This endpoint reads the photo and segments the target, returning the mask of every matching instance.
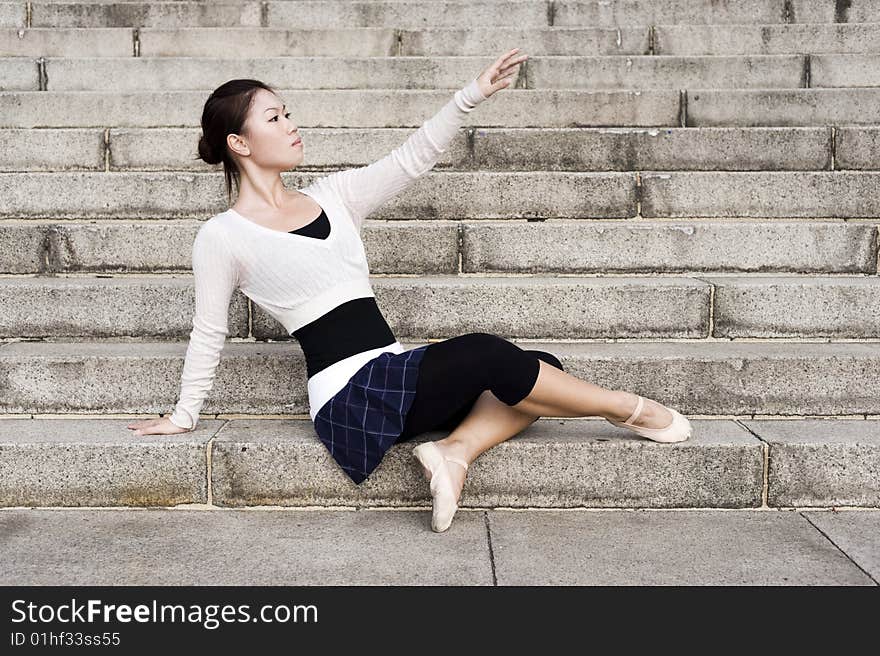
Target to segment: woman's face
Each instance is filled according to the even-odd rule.
[[[234,153],[251,164],[263,168],[282,170],[289,170],[303,161],[303,145],[295,124],[291,120],[291,107],[285,107],[282,99],[275,94],[264,89],[258,89],[254,96],[248,115],[245,121],[246,135],[228,135],[227,142]],[[294,147],[293,142],[298,142]]]

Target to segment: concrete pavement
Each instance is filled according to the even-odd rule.
[[[285,508],[213,509],[191,506],[171,508],[9,508],[0,510],[0,585],[461,585],[465,586],[562,585],[877,585],[880,580],[880,510],[597,510],[593,509],[535,510],[460,510],[450,530],[439,535],[430,531],[430,509],[295,509]]]

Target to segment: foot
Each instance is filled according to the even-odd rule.
[[[464,453],[448,445],[441,442],[435,442],[436,445],[446,460],[447,468],[451,480],[456,502],[457,504],[460,499],[467,473],[466,468],[460,463],[469,461]]]
[[[692,433],[692,427],[688,419],[676,411],[644,397],[634,394],[636,402],[630,415],[625,418],[615,419],[621,415],[605,416],[606,420],[616,426],[628,429],[643,437],[658,442],[680,442],[688,439]],[[625,412],[625,407],[617,412]]]
[[[465,458],[451,447],[440,442],[424,442],[413,449],[413,454],[421,464],[426,478],[430,483],[430,489],[433,499],[432,529],[437,532],[442,532],[448,529],[457,510],[468,464]]]
[[[644,399],[642,411],[633,423],[636,426],[653,429],[665,429],[671,425],[673,417],[669,410],[661,404],[646,397]],[[638,395],[627,392],[621,392],[621,402],[615,414],[605,416],[616,421],[624,422],[631,416],[636,409],[638,401]]]

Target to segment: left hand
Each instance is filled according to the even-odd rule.
[[[519,48],[514,48],[503,55],[479,75],[477,80],[480,90],[487,99],[496,92],[507,87],[513,82],[510,78],[518,72],[520,64],[527,59],[528,55],[518,55]]]

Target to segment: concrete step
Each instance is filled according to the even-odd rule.
[[[0,5],[0,28],[25,28],[28,24],[27,2],[2,2]]]
[[[31,28],[1,27],[0,32],[0,57],[115,57],[136,56],[135,43],[135,30],[131,28]],[[232,36],[236,32],[229,32],[226,36]],[[219,36],[220,31],[214,33]]]
[[[880,350],[876,342],[740,341],[638,341],[613,343],[519,340],[512,341],[524,349],[542,350],[558,356],[568,374],[610,389],[623,389],[645,395],[690,415],[802,416],[880,415]],[[170,413],[178,399],[186,342],[93,341],[86,339],[78,341],[15,341],[0,345],[0,412],[9,414],[84,413]],[[263,343],[229,340],[223,349],[213,385],[201,413],[204,420],[218,413],[241,413],[249,415],[301,415],[308,419],[307,382],[303,355],[295,341]],[[473,332],[473,326],[458,324],[454,335]],[[405,350],[429,343],[401,341]]]
[[[412,182],[405,193],[393,197],[370,215],[373,219],[419,219],[427,215],[434,219],[563,218],[795,218],[874,218],[880,216],[880,200],[874,192],[880,180],[880,171],[724,172],[502,172],[478,170],[466,172],[432,171]],[[0,218],[153,219],[160,217],[203,219],[227,208],[222,172],[131,172],[0,172],[0,193],[6,202],[0,208]],[[281,176],[288,188],[303,188],[324,173],[285,172]]]
[[[631,0],[563,0],[553,3],[551,12],[545,2],[523,1],[434,2],[429,0],[406,2],[361,2],[349,0],[334,0],[290,2],[265,2],[247,1],[224,3],[181,2],[167,3],[137,2],[104,2],[32,2],[28,25],[22,6],[11,7],[3,13],[4,25],[42,27],[105,27],[246,26],[283,27],[294,25],[304,28],[380,26],[413,29],[429,25],[439,27],[478,25],[533,27],[596,26],[611,27],[622,25],[688,24],[856,23],[880,21],[880,7],[875,0],[866,0],[855,5],[809,0],[752,0],[719,4],[710,0],[664,0],[648,3]]]
[[[880,203],[867,196],[867,185],[879,182],[871,172],[836,171],[831,172],[647,172],[640,174],[640,215],[647,218],[710,217],[740,217],[795,218],[818,217],[835,218],[880,217]]]
[[[487,53],[506,52],[514,42],[525,52],[537,55],[650,55],[650,28],[646,26],[615,28],[534,28],[498,27],[434,28],[430,26],[412,30],[378,27],[298,29],[287,26],[275,28],[262,27],[128,28],[32,28],[24,30],[0,27],[0,56],[89,57],[111,56],[174,57],[267,57],[300,56],[355,57],[411,56],[481,56]],[[865,52],[865,43],[852,39],[851,49],[837,52]],[[789,51],[794,55],[805,51],[798,49]]]
[[[260,26],[265,23],[261,18],[261,2],[253,0],[216,3],[194,2],[114,2],[110,0],[65,3],[40,1],[32,2],[28,27],[95,27],[160,26],[164,27],[181,26]]]
[[[88,28],[0,28],[0,56],[57,57],[243,57],[324,56],[328,57],[443,56],[478,56],[508,50],[512,42],[532,56],[662,55],[666,56],[873,53],[880,51],[880,23],[803,23],[755,25],[668,25],[600,27],[488,27],[401,29],[377,27],[299,29],[286,27],[237,27],[131,28],[126,27]]]
[[[373,218],[415,218],[429,215],[433,218],[565,217],[622,218],[636,215],[636,175],[632,173],[568,173],[556,172],[510,173],[478,172],[456,173],[430,172],[411,183],[406,193],[398,195],[371,214]],[[0,192],[6,202],[0,208],[0,218],[194,218],[201,219],[227,208],[222,172],[29,172],[25,173],[0,173]],[[324,174],[284,172],[282,178],[288,186],[299,189]],[[872,173],[835,173],[834,175],[864,176],[863,185],[871,184]]]
[[[819,54],[826,53],[874,53],[880,51],[880,23],[812,23],[749,25],[653,25],[653,51],[640,53],[619,53],[691,56],[698,55],[765,55],[795,53]],[[529,51],[538,54],[534,47]],[[610,51],[596,54],[612,54]],[[621,28],[633,30],[638,28]]]
[[[809,78],[807,74],[812,56],[788,55],[713,56],[709,57],[647,56],[562,57],[531,56],[520,74],[517,87],[530,89],[563,88],[632,89],[729,88],[759,88],[763,89],[813,87],[824,86],[822,77]],[[73,74],[60,71],[60,77],[73,78]],[[834,61],[828,61],[825,67],[834,69]],[[848,86],[869,86],[852,84]]]
[[[548,26],[546,3],[526,0],[500,3],[496,1],[435,3],[431,0],[411,2],[353,2],[349,0],[330,0],[315,2],[266,2],[248,1],[216,3],[190,2],[158,3],[150,2],[98,3],[76,2],[62,4],[33,2],[30,25],[34,27],[175,27],[180,26],[195,27],[224,26],[285,27],[291,25],[309,29],[337,27],[375,27],[418,28],[425,25],[465,27],[470,24],[522,26]]]
[[[880,221],[758,220],[589,220],[583,219],[451,221],[441,220],[366,220],[361,234],[372,274],[527,274],[546,273],[579,274],[725,273],[877,274]],[[136,221],[115,220],[69,221],[5,220],[0,221],[0,274],[103,273],[190,273],[191,247],[201,220]]]
[[[825,54],[809,56],[810,63],[809,86],[818,88],[823,87],[875,87],[880,85],[880,68],[877,64],[877,56],[866,54]]]
[[[169,509],[153,508],[7,508],[0,511],[0,525],[4,530],[0,584],[12,586],[221,586],[577,586],[727,586],[876,586],[880,578],[880,511],[873,509],[817,509],[806,511],[766,509],[655,509],[635,512],[629,509],[459,509],[451,528],[440,537],[430,531],[431,507],[412,509],[290,508],[229,509],[189,506]],[[359,648],[364,639],[349,618],[369,631],[389,615],[387,602],[365,611],[361,603],[345,616],[345,636],[334,635],[334,645]],[[871,604],[862,604],[857,619],[845,608],[853,628],[864,634],[864,643],[871,640]],[[551,623],[556,609],[549,605],[541,610]],[[580,626],[572,625],[572,638],[578,639]],[[229,643],[227,631],[215,639]],[[496,606],[499,623],[507,619]],[[298,635],[297,646],[310,644]],[[413,618],[423,611],[415,606]]]
[[[880,506],[880,487],[875,471],[880,464],[880,420],[791,420],[693,419],[694,433],[688,441],[669,445],[652,442],[598,418],[541,418],[519,434],[482,455],[471,469],[460,502],[461,507],[715,508]],[[408,507],[430,505],[430,496],[421,469],[410,453],[416,442],[444,437],[446,432],[430,431],[409,442],[393,446],[371,477],[358,486],[351,482],[320,442],[309,420],[232,419],[203,421],[193,432],[166,436],[135,436],[126,427],[130,419],[0,419],[0,506],[168,506],[197,503],[223,507],[302,506]]]
[[[635,339],[766,338],[880,338],[880,280],[875,276],[826,276],[744,277],[740,276],[660,277],[551,276],[501,277],[442,275],[374,278],[371,282],[379,304],[397,336],[410,339],[425,335],[454,335],[463,325],[475,330],[533,339]],[[85,337],[184,338],[190,334],[194,309],[192,276],[152,276],[89,277],[64,275],[57,277],[0,277],[0,338],[68,338]],[[286,339],[285,329],[241,291],[235,291],[229,311],[229,336],[248,338],[248,325],[257,339]]]
[[[735,2],[718,2],[714,0],[655,0],[648,2],[637,0],[564,0],[554,3],[553,26],[591,25],[722,24],[824,23],[880,22],[880,4],[875,0],[867,0],[857,3],[838,3],[829,1],[803,0],[739,0]]]
[[[70,92],[26,91],[0,91],[0,127],[169,127],[198,126],[207,94],[203,91],[125,92],[76,91]],[[552,90],[532,91],[511,89],[504,103],[486,103],[464,121],[463,126],[480,125],[519,127],[642,126],[680,126],[681,95],[678,90],[613,91],[603,90]],[[299,126],[337,127],[419,127],[451,99],[456,89],[443,90],[276,90],[296,110]],[[844,103],[852,90],[831,90]],[[381,106],[383,112],[363,112],[364,106]],[[872,93],[880,99],[880,89],[860,89],[854,91]],[[870,123],[863,114],[858,123]]]
[[[451,88],[491,64],[495,56],[417,57],[302,57],[222,58],[216,57],[134,57],[42,58],[42,68],[29,57],[7,57],[0,59],[0,70],[6,91],[90,91],[94,89],[123,92],[203,89],[209,91],[232,77],[254,77],[273,80],[274,85],[312,90],[381,89],[424,89]],[[878,87],[880,78],[873,54],[836,54],[814,55],[789,54],[737,56],[532,56],[512,79],[514,88],[535,90],[552,89],[678,89],[687,87],[709,89],[740,88],[775,89],[810,87]]]
[[[498,217],[532,217],[545,216],[606,218],[636,216],[636,176],[632,173],[500,173],[486,172],[452,173],[430,172],[412,183],[405,195],[399,195],[370,215],[374,218],[417,218],[430,214],[433,218]],[[0,218],[157,218],[203,218],[227,208],[222,172],[30,172],[26,173],[0,173],[0,191],[7,202],[0,209]],[[282,177],[287,185],[299,189],[324,174],[285,172]],[[513,191],[498,199],[498,185]],[[855,176],[873,176],[869,173],[849,173]]]
[[[458,87],[493,63],[496,55],[443,57],[350,57],[300,56],[248,58],[192,57],[137,57],[43,58],[42,71],[30,57],[9,57],[0,59],[0,71],[7,91],[89,91],[95,89],[123,92],[203,89],[208,92],[231,78],[271,79],[274,86],[313,90],[378,89],[430,89]],[[607,56],[597,57],[532,55],[511,79],[514,89],[607,89],[756,88],[765,89],[813,87],[877,86],[877,75],[870,71],[870,55],[791,55],[718,56],[704,57]]]
[[[756,89],[716,90],[687,90],[683,95],[682,127],[735,126],[807,126],[830,125],[880,125],[880,90],[873,88],[850,88],[846,89],[794,89],[760,90]]]
[[[463,128],[439,159],[433,170],[556,171],[712,170],[820,170],[841,169],[880,169],[880,127],[628,128]],[[0,171],[146,170],[211,171],[218,169],[196,158],[196,148],[201,130],[197,128],[9,128],[0,130]],[[336,169],[342,167],[366,165],[386,155],[412,135],[412,128],[331,128],[309,127],[299,129],[309,154],[299,171]]]
[[[2,79],[2,89],[6,91],[27,90],[39,90],[41,87],[40,64],[27,57],[0,58],[0,79]]]
[[[60,272],[155,273],[190,272],[192,243],[203,221],[197,220],[124,221],[120,220],[70,221],[0,220],[0,273],[47,273]],[[451,221],[382,221],[367,219],[361,233],[372,273],[451,274],[458,272],[460,223]],[[870,230],[871,225],[853,226],[852,237],[859,241],[871,238],[861,230]],[[850,238],[846,238],[847,248],[851,248]],[[859,259],[865,257],[857,247]]]
[[[503,103],[487,102],[465,120],[462,126],[567,128],[576,127],[707,127],[880,125],[880,88],[852,88],[848,89],[759,89],[617,90],[511,89]],[[206,97],[205,91],[127,92],[71,91],[67,92],[31,91],[0,91],[0,128],[89,127],[114,128],[165,127],[197,127]],[[450,99],[455,90],[277,90],[281,97],[297,109],[297,120],[300,127],[344,128],[420,126]],[[362,112],[362,106],[382,106],[383,112]]]

